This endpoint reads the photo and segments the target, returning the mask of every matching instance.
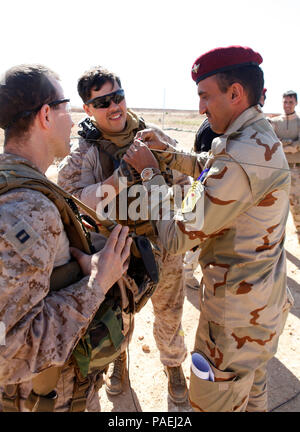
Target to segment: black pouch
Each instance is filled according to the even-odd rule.
[[[133,238],[136,252],[131,254],[129,266],[127,273],[135,282],[138,288],[138,292],[133,293],[132,291],[128,289],[127,293],[129,301],[129,306],[123,311],[126,313],[134,313],[139,312],[156,290],[157,285],[159,281],[159,268],[158,261],[154,258],[160,255],[159,249],[154,245],[144,236],[137,236]]]
[[[138,236],[134,238],[135,242],[139,252],[140,252],[143,263],[147,274],[153,283],[158,283],[159,279],[159,272],[157,263],[154,256],[152,246],[150,242],[146,237],[142,236]]]

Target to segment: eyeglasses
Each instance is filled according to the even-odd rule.
[[[44,103],[37,107],[37,108],[23,112],[19,114],[19,118],[27,116],[32,113],[37,112],[44,106],[42,105],[48,105],[51,107],[53,107],[63,103],[69,103],[70,101],[70,99],[59,99],[48,103]]]
[[[59,105],[63,103],[64,103],[68,104],[66,106],[66,110],[67,112],[71,112],[71,110],[70,99],[61,99],[48,103],[49,106],[52,107]]]
[[[86,105],[90,104],[94,105],[92,106],[97,109],[102,108],[108,108],[110,105],[112,100],[115,104],[119,104],[125,98],[125,94],[123,89],[119,89],[111,93],[107,94],[103,96],[96,97],[85,102]]]
[[[51,107],[53,107],[63,103],[69,103],[70,101],[70,99],[59,99],[48,103],[44,103],[40,105],[36,108],[32,109],[33,110],[24,111],[16,115],[15,117],[8,127],[9,127],[18,120],[22,118],[26,117],[33,113],[37,113],[43,106],[44,105],[48,105]]]
[[[69,103],[70,101],[70,99],[60,99],[53,101],[47,104],[51,107],[56,106],[63,103]]]

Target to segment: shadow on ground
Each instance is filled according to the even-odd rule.
[[[300,382],[295,375],[288,370],[275,356],[268,364],[267,368],[268,372],[268,395],[269,411],[282,412],[299,412],[300,410],[300,389]]]
[[[136,393],[132,387],[130,389],[128,378],[127,378],[125,383],[124,390],[120,395],[114,396],[107,395],[108,399],[112,403],[112,407],[111,412],[142,412],[142,408],[139,402],[138,397]],[[101,404],[101,399],[100,402]]]
[[[300,319],[300,285],[293,279],[289,277],[287,278],[288,286],[294,299],[294,305],[291,309],[290,313],[291,313]]]
[[[300,412],[300,382],[275,356],[269,363],[267,368],[268,370],[268,399],[269,411],[280,412]],[[111,412],[143,412],[139,402],[137,394],[134,389],[129,387],[128,378],[123,393],[117,396],[108,396],[108,398],[112,403],[112,407]],[[188,401],[184,404],[178,405],[174,404],[168,396],[168,412],[181,412],[193,411]]]
[[[287,259],[293,263],[297,268],[300,268],[300,260],[295,256],[288,251],[286,249],[286,255]]]
[[[186,297],[187,299],[196,309],[200,310],[200,290],[186,288]]]

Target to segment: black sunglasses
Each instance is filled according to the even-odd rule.
[[[123,89],[119,89],[111,93],[107,94],[103,96],[96,97],[85,102],[86,105],[90,104],[94,105],[92,106],[97,109],[102,108],[108,108],[110,105],[112,100],[115,104],[119,104],[123,99],[124,101],[125,94]]]

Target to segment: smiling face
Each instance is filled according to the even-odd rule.
[[[88,115],[94,117],[99,127],[102,131],[110,133],[114,133],[123,131],[126,125],[127,111],[126,100],[124,99],[118,104],[114,103],[116,102],[111,101],[109,108],[94,108],[92,104],[84,104],[83,108]],[[115,81],[113,86],[108,80],[99,90],[92,89],[91,92],[90,99],[94,99],[96,97],[103,96],[113,92],[120,88],[116,81]]]
[[[283,108],[286,115],[289,115],[295,112],[295,108],[297,104],[296,98],[293,96],[287,96],[283,97]]]

